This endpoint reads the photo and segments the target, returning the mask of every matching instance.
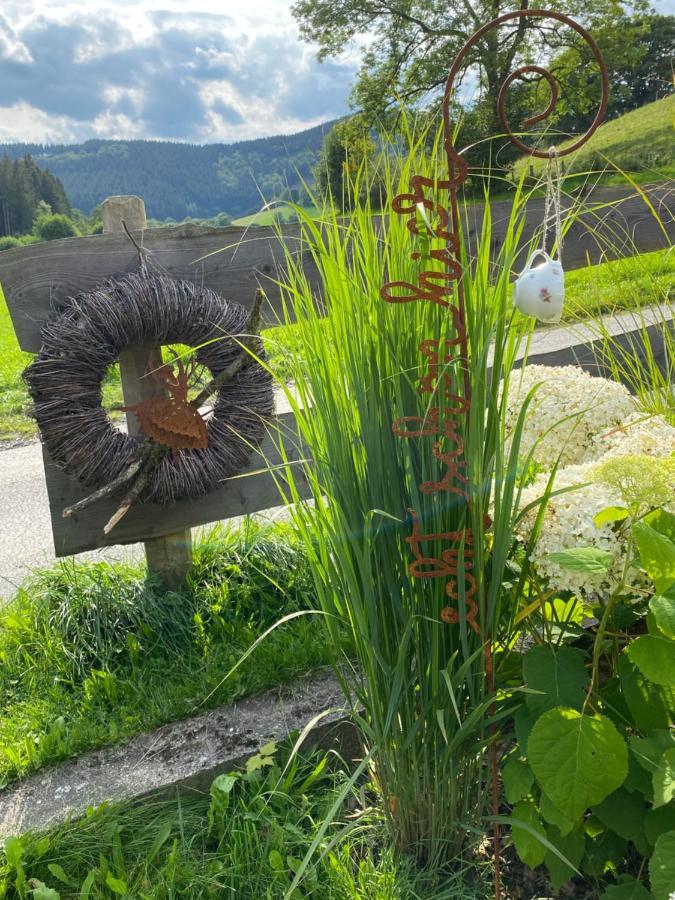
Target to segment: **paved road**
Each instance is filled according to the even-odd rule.
[[[53,564],[55,560],[47,494],[43,469],[41,448],[38,441],[10,449],[0,449],[0,600],[12,597],[23,580],[35,570]],[[143,551],[141,543],[123,546],[115,546],[79,554],[73,558],[79,561],[92,560],[129,561],[139,557]],[[288,515],[284,509],[278,507],[256,514],[256,518],[276,521]],[[235,526],[242,520],[240,516],[228,520],[228,524]]]
[[[41,449],[38,441],[15,448],[6,450],[0,449],[0,585],[0,597],[10,597],[26,576],[36,569],[54,563],[54,556],[48,502],[43,470]],[[140,552],[140,545],[131,545],[127,547],[113,547],[80,555],[78,559],[103,559],[116,560],[129,559]]]

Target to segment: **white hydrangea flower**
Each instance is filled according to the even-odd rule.
[[[538,574],[548,580],[551,587],[557,590],[567,590],[579,595],[587,595],[594,592],[605,593],[615,585],[623,570],[625,546],[610,524],[595,526],[594,516],[608,506],[623,505],[618,490],[593,481],[594,463],[570,466],[557,471],[553,490],[590,483],[549,500],[538,540],[531,553],[530,560]],[[550,553],[590,546],[611,553],[612,561],[606,573],[579,572],[564,568],[550,559]],[[542,476],[522,492],[521,509],[543,496],[549,476]],[[534,507],[520,522],[519,537],[526,542],[534,523],[538,508]]]
[[[594,435],[593,442],[597,459],[601,456],[645,455],[665,458],[675,454],[675,428],[660,416],[645,417],[644,413],[634,413],[626,419],[622,425],[612,431]]]
[[[541,441],[534,454],[535,461],[550,469],[561,453],[561,465],[582,464],[597,459],[602,452],[595,439],[622,425],[631,417],[639,417],[637,403],[624,386],[604,378],[594,377],[576,366],[553,367],[529,365],[521,372],[512,373],[507,405],[506,429],[513,430],[524,399],[535,385],[539,385],[530,405],[522,436],[520,455],[526,456],[540,437],[552,429]]]

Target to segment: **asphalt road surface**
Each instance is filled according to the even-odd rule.
[[[12,597],[21,583],[35,570],[52,565],[55,561],[48,501],[43,469],[41,445],[36,441],[9,449],[0,449],[0,601]],[[130,561],[139,557],[144,552],[141,544],[109,547],[80,554],[70,558],[79,561],[91,560]],[[282,506],[256,514],[255,518],[270,521],[285,518],[289,514]],[[228,524],[235,527],[241,522],[241,516],[228,519]],[[198,538],[199,529],[192,533]]]
[[[0,573],[0,597],[7,598],[12,596],[21,582],[33,571],[53,563],[55,559],[52,538],[47,494],[43,471],[41,447],[37,441],[10,449],[0,449]],[[141,545],[130,545],[126,547],[112,547],[79,555],[77,560],[90,559],[127,560],[141,553]]]

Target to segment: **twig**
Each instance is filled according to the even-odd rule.
[[[246,335],[241,342],[242,346],[241,353],[231,364],[212,379],[190,403],[193,408],[199,409],[204,403],[217,389],[230,380],[240,371],[248,356],[248,351],[253,349],[254,342],[259,338],[262,302],[265,296],[262,290],[258,289],[256,293],[254,303],[246,324]]]
[[[117,477],[101,488],[74,504],[64,509],[61,517],[69,518],[98,501],[106,498],[135,477],[144,464],[152,447],[152,441],[146,440],[141,446],[128,468]]]
[[[145,256],[149,251],[145,248],[139,245],[132,235],[127,225],[126,220],[122,219],[121,223],[127,236],[136,248],[139,258],[139,266],[142,274],[146,269],[146,260]]]
[[[146,485],[148,480],[166,454],[168,453],[170,448],[160,443],[149,440],[150,450],[142,467],[131,487],[116,511],[106,524],[103,530],[106,535],[112,530],[127,513]]]

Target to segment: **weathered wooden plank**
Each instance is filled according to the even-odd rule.
[[[105,278],[137,269],[137,252],[125,235],[112,234],[66,239],[0,252],[0,277],[20,345],[24,350],[36,352],[40,345],[40,330],[52,307],[76,292],[90,289]],[[283,266],[284,250],[272,227],[207,229],[191,225],[135,232],[135,238],[151,252],[155,263],[174,277],[192,280],[222,293],[227,298],[250,307],[258,284],[264,288],[270,301],[265,322],[275,322],[280,312],[280,295],[273,281]],[[567,270],[605,259],[670,246],[675,235],[675,190],[657,185],[646,189],[650,201],[661,217],[665,233],[642,198],[623,188],[599,188],[584,202],[609,205],[581,217],[566,235],[564,263]],[[509,201],[492,204],[493,240],[497,247],[508,229]],[[522,244],[528,242],[542,219],[543,201],[535,200],[529,206]],[[475,241],[484,213],[481,203],[468,208],[468,231]],[[298,253],[303,252],[298,224],[283,227],[283,240]],[[316,268],[308,252],[302,261],[312,286],[320,289]]]
[[[56,556],[62,557],[105,546],[146,541],[189,528],[281,505],[280,494],[272,473],[259,470],[280,466],[282,462],[277,451],[278,433],[282,434],[291,464],[303,458],[303,451],[297,438],[293,413],[284,410],[275,418],[259,451],[254,453],[248,466],[240,475],[225,482],[221,488],[198,500],[177,502],[169,506],[150,504],[135,504],[109,535],[103,535],[103,527],[119,505],[119,498],[97,503],[69,519],[62,518],[62,510],[91,493],[58,468],[43,448],[45,471]],[[302,496],[310,495],[299,464],[294,469],[295,476],[302,489]],[[275,470],[276,478],[284,482],[283,470]]]
[[[156,575],[167,589],[174,590],[183,585],[192,562],[192,542],[190,529],[183,528],[175,532],[145,540],[145,552],[148,571]],[[127,347],[120,355],[119,366],[125,406],[132,407],[143,401],[164,393],[153,379],[145,377],[162,360],[162,348],[158,344]],[[136,196],[113,196],[103,201],[101,208],[104,234],[124,234],[126,229],[145,230],[147,222],[144,201]],[[141,442],[145,437],[137,417],[128,411],[126,417],[128,432]]]

